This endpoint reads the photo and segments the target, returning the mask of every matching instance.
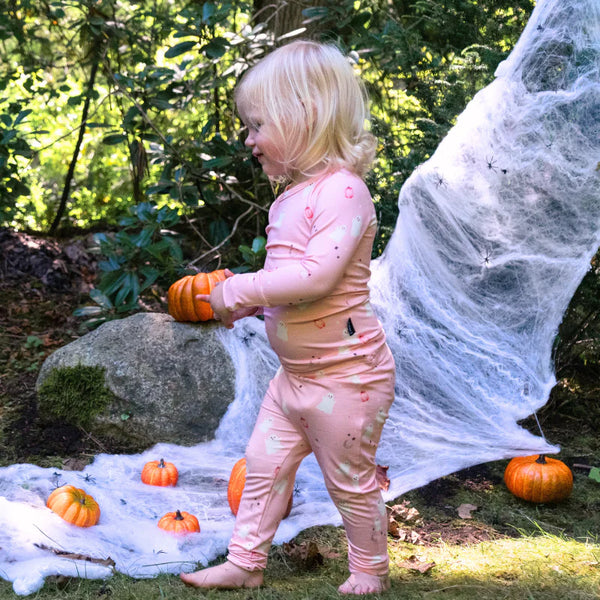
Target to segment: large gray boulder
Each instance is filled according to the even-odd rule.
[[[104,368],[105,385],[113,396],[100,413],[92,417],[86,427],[92,434],[116,436],[137,446],[148,447],[158,442],[169,442],[184,445],[192,445],[212,438],[215,430],[234,397],[235,373],[231,358],[218,338],[218,325],[212,323],[190,324],[177,322],[168,314],[140,313],[124,319],[108,322],[91,332],[54,352],[43,364],[37,382],[38,391],[51,374],[56,377],[55,369],[80,366]],[[40,395],[40,409],[44,409],[44,396]]]

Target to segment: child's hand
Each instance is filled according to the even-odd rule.
[[[222,282],[218,282],[212,290],[210,295],[206,294],[199,294],[195,296],[196,299],[202,301],[209,302],[214,313],[214,319],[223,323],[228,328],[233,328],[233,313],[227,309],[224,302],[223,293]]]
[[[206,294],[199,294],[195,296],[196,299],[202,301],[209,302],[213,311],[215,320],[222,322],[225,327],[229,328],[233,328],[233,324],[236,319],[236,313],[240,311],[233,312],[226,308],[223,296],[222,282],[218,282],[212,290],[210,295]],[[225,274],[227,278],[231,277],[235,274],[228,269],[225,269]]]

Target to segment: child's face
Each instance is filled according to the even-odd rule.
[[[257,158],[260,163],[265,174],[271,178],[278,178],[286,175],[287,171],[282,161],[282,154],[279,147],[274,139],[273,130],[269,125],[262,122],[260,116],[256,114],[251,113],[246,116],[245,121],[248,131],[248,135],[244,144],[252,149],[253,156]]]

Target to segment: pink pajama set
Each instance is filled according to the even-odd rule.
[[[234,275],[222,284],[226,308],[263,307],[267,336],[282,365],[269,385],[246,451],[247,479],[229,548],[228,560],[246,570],[264,570],[270,545],[293,490],[296,471],[303,458],[314,451],[330,495],[341,514],[348,539],[350,571],[382,575],[388,572],[386,509],[376,479],[375,451],[394,396],[395,367],[381,325],[370,307],[369,296],[370,259],[376,228],[376,218],[371,196],[363,180],[344,169],[294,186],[279,196],[270,208],[265,268],[255,273]]]

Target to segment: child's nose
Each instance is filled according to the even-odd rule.
[[[250,147],[255,145],[255,143],[254,138],[252,133],[248,133],[248,134],[244,142],[246,146]]]

